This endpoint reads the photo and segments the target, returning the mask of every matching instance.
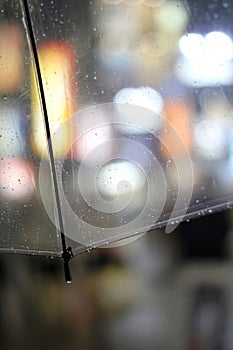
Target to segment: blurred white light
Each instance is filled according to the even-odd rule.
[[[233,61],[227,61],[220,64],[213,60],[208,61],[204,60],[203,61],[199,60],[193,61],[187,59],[181,56],[176,63],[175,72],[179,80],[183,83],[190,86],[199,87],[203,87],[221,85],[231,85],[233,82]]]
[[[94,158],[98,156],[94,152],[94,151],[97,147],[105,142],[107,142],[112,136],[111,127],[108,125],[104,125],[102,126],[94,126],[90,129],[86,129],[88,130],[81,136],[77,139],[77,141],[76,145],[80,160],[84,159],[86,157],[92,152],[93,152],[93,154],[91,158],[94,163]],[[109,154],[109,150],[106,150],[106,153]]]
[[[104,144],[109,141],[113,138],[113,130],[111,120],[112,115],[108,115],[110,113],[105,105],[98,105],[100,106],[95,106],[85,109],[79,113],[73,122],[74,124],[74,142],[71,149],[71,157],[81,162],[84,161],[86,166],[95,166],[104,162],[112,156],[112,147],[109,143],[108,146],[104,147]],[[100,146],[102,146],[100,150]]]
[[[230,37],[222,32],[215,31],[207,34],[205,37],[197,33],[190,33],[183,36],[181,38],[179,41],[179,46],[180,50],[184,57],[193,62],[203,65],[204,62],[215,62],[219,64],[223,63],[232,59],[233,57],[233,45]]]
[[[7,158],[0,161],[0,192],[3,197],[9,200],[14,200],[23,202],[29,200],[32,196],[34,192],[35,186],[35,177],[33,169],[29,161],[23,159],[17,158]]]
[[[198,60],[202,59],[202,54],[204,51],[204,42],[205,40],[203,36],[199,34],[195,33],[188,33],[190,34],[186,34],[180,38],[179,43],[179,47],[182,54],[188,59],[192,61]]]
[[[102,167],[98,173],[96,184],[99,192],[107,197],[115,197],[121,195],[127,195],[132,194],[140,189],[144,186],[146,182],[146,178],[144,172],[135,164],[131,162],[126,160],[121,161],[113,162]]]
[[[211,160],[218,159],[224,156],[226,152],[227,143],[226,130],[221,122],[216,120],[201,120],[196,126],[194,132],[194,139],[196,147],[197,153],[202,157]]]
[[[115,97],[114,102],[121,103],[126,103],[143,107],[152,111],[156,113],[160,113],[163,107],[163,101],[161,96],[158,92],[153,89],[149,87],[141,87],[137,89],[133,88],[126,88],[121,90],[117,93]]]
[[[181,37],[179,41],[179,47],[183,57],[177,60],[176,71],[177,75],[182,82],[189,85],[193,85],[198,87],[203,86],[213,86],[217,84],[226,85],[232,84],[233,80],[233,64],[232,60],[233,56],[233,44],[231,38],[223,32],[214,31],[208,33],[205,37],[197,33],[190,33]]]
[[[226,34],[222,32],[216,31],[212,32],[211,32],[206,35],[205,39],[207,43],[207,48],[208,52],[212,52],[213,54],[212,59],[216,60],[219,62],[224,62],[232,59],[233,57],[233,44],[231,38]]]
[[[118,116],[120,122],[119,127],[122,130],[131,133],[144,133],[151,132],[151,130],[155,130],[159,127],[161,123],[161,119],[159,115],[161,113],[163,106],[163,100],[160,94],[155,90],[149,87],[141,87],[136,89],[134,88],[125,88],[119,91],[115,96],[114,100],[119,115]]]

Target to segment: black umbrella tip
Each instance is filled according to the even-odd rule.
[[[64,268],[65,280],[67,284],[71,284],[72,280],[70,270],[69,263],[70,259],[74,256],[71,248],[72,247],[68,247],[64,253],[62,255],[64,262]]]

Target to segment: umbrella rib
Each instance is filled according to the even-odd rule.
[[[27,0],[20,0],[21,5],[25,22],[25,26],[28,33],[28,37],[32,52],[34,60],[40,93],[41,102],[44,118],[48,148],[50,160],[52,175],[53,182],[56,202],[57,206],[58,219],[63,253],[62,255],[64,262],[64,268],[65,278],[67,283],[71,283],[71,276],[69,266],[69,261],[73,255],[71,248],[66,246],[66,240],[64,232],[64,228],[60,201],[58,179],[57,180],[56,170],[54,156],[53,147],[51,137],[50,125],[45,95],[38,54],[37,51],[36,42],[32,22],[29,7]]]

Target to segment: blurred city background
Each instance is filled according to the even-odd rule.
[[[82,349],[231,350],[233,346],[233,326],[232,235],[233,217],[231,209],[233,198],[233,33],[232,18],[233,6],[230,1],[122,0],[80,0],[28,1],[39,59],[51,132],[51,138],[63,218],[64,232],[76,258],[71,261],[73,284],[64,284],[59,219],[46,133],[30,37],[22,1],[0,0],[0,250],[17,254],[0,255],[1,288],[0,309],[0,345],[2,349],[52,349]],[[106,249],[100,247],[146,231],[151,231],[129,245]],[[167,235],[171,223],[175,230]]]

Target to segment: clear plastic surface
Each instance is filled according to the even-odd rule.
[[[13,116],[23,100],[27,109],[24,119],[29,128],[26,132],[12,116],[13,128],[2,121],[2,128],[11,128],[5,146],[0,138],[0,147],[4,149],[3,170],[8,166],[4,163],[9,151],[20,157],[20,148],[25,149],[24,160],[34,160],[28,169],[33,189],[29,205],[20,204],[23,211],[23,222],[28,231],[39,216],[38,237],[46,231],[48,238],[48,251],[55,236],[51,233],[61,230],[55,209],[59,204],[62,223],[67,242],[73,249],[74,254],[145,233],[153,228],[165,226],[167,232],[172,232],[181,221],[231,207],[233,199],[233,126],[232,110],[233,88],[233,47],[232,4],[226,1],[138,0],[53,1],[43,2],[28,0],[36,43],[48,114],[53,156],[56,175],[51,179],[50,157],[38,85],[35,80],[35,67],[26,42],[20,12],[17,19],[24,39],[16,38],[10,53],[20,60],[24,68],[17,70],[13,63],[11,68],[7,87],[0,80],[1,106],[2,112]],[[13,142],[11,133],[21,129],[20,147]],[[6,201],[9,210],[14,210],[17,194]],[[4,42],[4,30],[0,30],[0,47]],[[53,192],[54,180],[59,189],[55,198]],[[1,22],[10,23],[9,18],[4,14]],[[24,52],[20,47],[20,40],[24,40]],[[36,209],[35,203],[40,203],[40,211]],[[20,232],[17,227],[17,237],[23,237]],[[14,230],[10,222],[8,230]]]
[[[34,73],[30,74],[32,63],[32,58],[28,42],[21,9],[19,1],[3,1],[0,7],[0,251],[13,253],[18,252],[29,254],[61,255],[60,240],[56,227],[51,222],[45,210],[41,199],[38,181],[39,179],[40,159],[35,154],[31,146],[32,123],[31,112],[31,82],[35,77]],[[44,183],[53,210],[53,216],[56,212],[50,168],[48,164],[43,173],[46,179]],[[39,91],[36,96],[39,98]]]

